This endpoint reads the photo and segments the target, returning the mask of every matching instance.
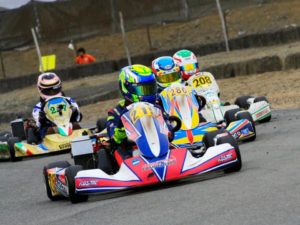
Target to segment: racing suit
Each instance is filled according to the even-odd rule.
[[[46,118],[45,114],[42,110],[43,104],[44,106],[45,100],[41,98],[40,97],[40,102],[37,103],[34,107],[32,113],[33,118],[35,122],[36,126],[38,130],[38,133],[41,139],[46,135],[48,128],[50,128],[53,124]],[[65,97],[67,101],[68,101],[72,108],[72,113],[73,111],[70,121],[73,122],[80,122],[82,117],[81,113],[80,112],[78,104],[71,98],[69,97]]]

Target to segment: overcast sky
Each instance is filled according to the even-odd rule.
[[[31,0],[0,0],[0,7],[10,8],[8,9],[10,9],[19,7],[29,2]],[[37,1],[48,2],[52,2],[56,0],[39,0]]]

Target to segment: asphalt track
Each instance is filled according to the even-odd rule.
[[[257,126],[258,137],[256,142],[240,145],[243,162],[243,167],[240,172],[228,175],[220,173],[211,175],[201,179],[196,179],[135,191],[90,198],[89,202],[75,205],[67,201],[52,202],[47,199],[43,185],[42,168],[47,163],[63,159],[71,160],[68,154],[30,160],[15,163],[5,162],[0,163],[0,225],[27,224],[51,225],[78,224],[124,224],[128,225],[167,224],[199,224],[203,225],[210,224],[248,225],[257,224],[261,225],[290,224],[300,224],[300,127],[300,110],[275,111],[272,122]]]

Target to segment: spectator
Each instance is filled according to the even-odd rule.
[[[87,54],[86,53],[86,52],[84,48],[79,48],[77,51],[76,64],[87,64],[95,62],[95,57],[91,56],[93,55]]]

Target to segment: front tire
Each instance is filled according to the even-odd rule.
[[[11,161],[14,162],[21,161],[22,159],[22,157],[16,157],[15,154],[15,149],[14,147],[17,142],[20,142],[19,138],[15,137],[12,137],[8,139],[7,143],[8,143],[10,158]]]
[[[228,143],[234,147],[235,149],[236,154],[238,161],[234,164],[235,165],[224,170],[225,173],[229,173],[236,172],[240,171],[242,167],[242,161],[239,147],[237,142],[229,133],[229,135],[222,137],[218,138],[217,143],[218,145],[226,143]]]
[[[43,172],[44,179],[46,190],[47,195],[48,197],[51,201],[55,201],[60,199],[63,197],[59,195],[53,196],[50,186],[48,176],[47,170],[50,169],[58,167],[59,168],[66,168],[70,166],[71,166],[69,162],[65,161],[59,161],[57,162],[51,163],[44,167]]]
[[[80,195],[76,193],[75,181],[75,177],[79,171],[81,171],[83,167],[79,165],[74,165],[76,166],[71,166],[66,169],[65,174],[66,181],[68,186],[69,194],[69,198],[70,200],[73,204],[76,203],[84,202],[88,200],[88,195]]]
[[[253,136],[250,138],[245,140],[244,142],[251,142],[255,140],[256,138],[256,129],[254,121],[251,115],[248,111],[242,111],[244,112],[239,112],[237,115],[237,119],[248,119],[246,120],[250,121],[251,124],[253,128],[254,132],[254,136]]]

